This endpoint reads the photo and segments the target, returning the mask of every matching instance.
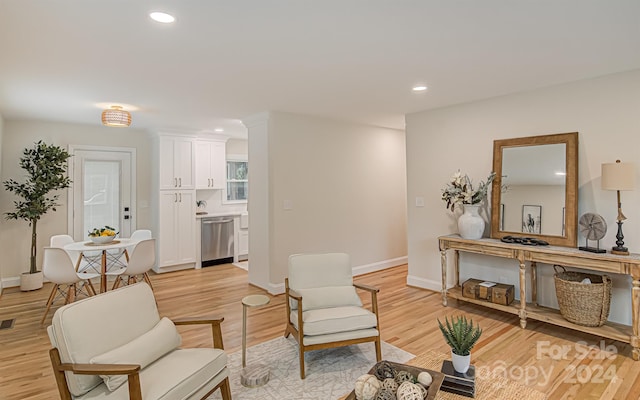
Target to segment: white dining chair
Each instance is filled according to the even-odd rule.
[[[74,263],[67,252],[64,249],[56,247],[45,247],[43,259],[43,275],[54,284],[46,305],[45,312],[41,320],[42,325],[51,307],[57,296],[64,298],[64,304],[72,303],[80,293],[84,290],[87,296],[92,296],[96,293],[90,279],[99,278],[101,274],[85,272],[76,272]]]
[[[117,289],[124,280],[123,276],[127,277],[126,284],[137,283],[140,277],[153,289],[151,281],[147,272],[154,267],[156,261],[155,250],[155,239],[144,239],[136,243],[129,257],[126,268],[105,272],[107,276],[115,276],[116,278],[112,289]]]
[[[76,267],[77,272],[85,272],[89,269],[91,269],[93,273],[99,273],[100,263],[99,257],[101,253],[97,252],[93,255],[89,253],[86,253],[80,258],[82,252],[65,250],[73,262]],[[74,239],[68,234],[51,235],[50,242],[50,247],[60,248],[64,248],[64,246],[69,244],[74,243]],[[79,259],[81,264],[77,265]]]

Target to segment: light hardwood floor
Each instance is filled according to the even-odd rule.
[[[380,287],[379,302],[383,340],[416,355],[430,349],[445,353],[449,350],[438,329],[436,318],[462,314],[470,315],[484,330],[482,337],[474,350],[472,360],[480,373],[498,373],[544,392],[552,399],[640,399],[640,363],[631,359],[629,345],[609,340],[603,342],[604,346],[616,346],[617,355],[576,345],[580,341],[599,347],[601,338],[533,321],[522,331],[515,316],[453,300],[448,308],[442,306],[440,293],[406,286],[407,266],[401,266],[354,278],[358,282]],[[47,283],[42,290],[25,293],[13,288],[5,290],[0,299],[0,319],[16,318],[15,327],[0,332],[0,399],[56,399],[57,395],[48,357],[49,343],[45,328],[39,324],[51,286]],[[263,293],[261,289],[248,285],[246,271],[229,265],[158,275],[151,275],[161,315],[170,317],[205,315],[218,315],[226,318],[222,325],[226,351],[232,352],[241,348],[242,298],[248,294]],[[248,338],[249,346],[283,335],[285,324],[284,295],[272,297],[270,305],[249,311]],[[201,328],[181,329],[184,346],[210,346],[210,331]],[[50,315],[44,325],[52,321]]]

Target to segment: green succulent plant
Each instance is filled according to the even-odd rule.
[[[437,319],[439,327],[447,343],[451,348],[454,354],[465,356],[469,355],[471,350],[479,339],[482,333],[482,329],[477,324],[474,326],[472,319],[468,319],[464,316],[459,316],[455,317],[452,317],[450,322],[445,316],[445,323],[444,325]]]

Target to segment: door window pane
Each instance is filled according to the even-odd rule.
[[[101,228],[107,225],[119,229],[118,224],[120,218],[119,214],[120,192],[120,163],[116,161],[96,161],[86,160],[84,164],[84,174],[83,178],[84,188],[83,198],[84,202],[84,231],[83,236],[87,239],[89,231],[95,228]]]

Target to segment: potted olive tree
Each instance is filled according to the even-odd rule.
[[[446,316],[444,325],[438,320],[439,327],[447,343],[451,347],[452,353],[452,361],[454,369],[460,373],[466,373],[470,366],[471,350],[479,339],[482,333],[482,329],[477,325],[474,326],[472,319],[468,319],[464,316],[452,317],[450,322]]]
[[[5,213],[6,219],[24,220],[28,222],[31,227],[31,241],[30,264],[29,272],[21,274],[21,290],[33,290],[41,288],[43,284],[42,272],[36,268],[37,221],[50,210],[55,211],[59,194],[49,194],[53,191],[68,188],[71,182],[66,173],[68,159],[71,155],[61,147],[50,145],[38,140],[34,147],[24,149],[20,162],[20,166],[26,173],[26,179],[22,184],[12,179],[3,182],[6,189],[21,198],[14,201],[15,211]]]

